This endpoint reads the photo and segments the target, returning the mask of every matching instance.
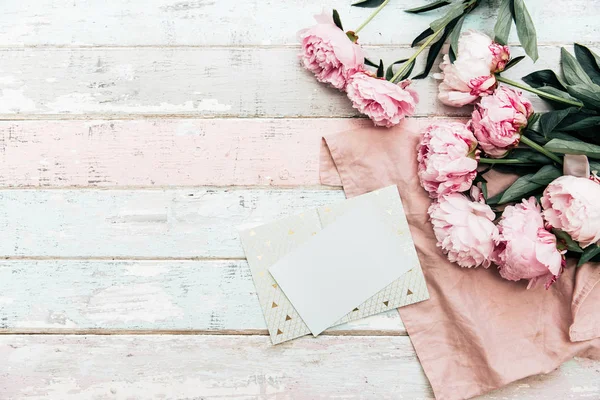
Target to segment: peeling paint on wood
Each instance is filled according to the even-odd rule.
[[[320,140],[323,135],[372,125],[370,121],[361,119],[192,119],[155,120],[29,121],[0,121],[0,187],[53,187],[76,186],[88,187],[191,186],[207,185],[214,186],[250,185],[271,186],[319,186],[319,160]],[[426,120],[412,119],[406,123],[425,124]]]
[[[216,117],[358,117],[345,94],[317,82],[311,74],[300,67],[296,48],[162,48],[143,48],[67,49],[46,48],[1,49],[3,76],[16,78],[0,84],[0,118],[28,118],[32,115],[58,115],[67,118],[71,115],[138,115]],[[416,115],[466,116],[472,111],[469,107],[455,108],[443,106],[437,99],[437,81],[431,77],[412,82],[421,98]],[[409,56],[414,51],[409,48],[384,47],[367,49],[368,54],[376,59],[381,58],[388,62]],[[559,47],[540,47],[540,59],[534,69],[557,68],[560,53]],[[527,58],[506,73],[507,77],[519,79],[534,68]],[[548,108],[541,100],[533,100],[537,112]],[[513,48],[513,54],[521,54],[521,48]]]
[[[0,336],[0,391],[7,399],[56,399],[69,400],[92,399],[114,399],[118,400],[170,398],[175,400],[232,398],[237,399],[329,399],[333,398],[356,399],[390,399],[433,400],[433,396],[408,337],[307,337],[271,347],[268,337],[252,336],[133,336]],[[576,359],[568,362],[550,374],[527,378],[484,396],[479,399],[498,399],[531,400],[543,398],[572,399],[589,399],[597,393],[592,387],[599,379],[598,364]]]
[[[41,7],[38,0],[5,0],[0,18],[0,43],[16,45],[116,45],[120,46],[151,45],[280,45],[296,43],[296,31],[315,23],[312,16],[324,10],[338,9],[346,29],[355,29],[369,14],[372,10],[350,7],[350,0],[331,0],[326,3],[316,0],[273,1],[243,0],[129,0],[125,2],[101,2],[73,0],[66,3],[45,1]],[[555,0],[550,7],[545,0],[527,0],[527,6],[536,25],[539,40],[543,43],[565,42],[564,43],[597,41],[600,32],[596,14],[590,11],[600,8],[599,0]],[[366,44],[387,44],[410,43],[434,18],[442,15],[442,9],[422,16],[409,15],[402,10],[421,5],[423,0],[407,0],[390,3],[384,11],[360,33],[360,42]],[[490,31],[495,22],[498,0],[483,3],[465,23],[464,27]],[[517,43],[515,29],[512,29],[511,42]]]
[[[120,261],[17,260],[0,262],[0,329],[16,331],[34,328],[55,331],[66,330],[70,332],[93,329],[118,330],[155,330],[240,331],[261,330],[266,335],[266,327],[247,262],[239,260],[170,261]],[[392,311],[335,327],[335,331],[356,331],[393,334],[406,334],[397,311]]]
[[[150,190],[0,190],[0,256],[83,257],[102,257],[183,258],[198,257],[221,258],[244,258],[237,228],[269,222],[316,207],[343,200],[345,196],[341,190],[298,189],[292,190],[276,190],[192,188],[188,189]]]

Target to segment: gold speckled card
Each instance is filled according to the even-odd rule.
[[[256,288],[259,300],[273,344],[276,344],[311,333],[281,289],[268,271],[280,258],[310,239],[326,226],[356,207],[373,206],[385,213],[387,222],[394,233],[399,247],[403,249],[407,262],[414,266],[411,270],[370,298],[333,324],[333,326],[362,318],[395,308],[425,300],[429,297],[424,277],[417,256],[398,192],[394,185],[340,203],[312,210],[268,224],[240,232],[241,237]]]

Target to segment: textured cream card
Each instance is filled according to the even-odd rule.
[[[268,271],[270,267],[281,258],[353,208],[371,204],[384,211],[390,217],[385,221],[397,235],[398,246],[403,248],[406,257],[414,266],[411,270],[364,302],[332,325],[338,325],[428,299],[429,295],[397,190],[394,185],[376,191],[315,210],[309,210],[304,213],[263,225],[241,231],[240,234],[258,297],[273,344],[277,344],[311,333],[307,327]]]
[[[268,270],[314,336],[318,335],[360,304],[390,284],[413,267],[412,260],[405,258],[403,249],[398,246],[397,234],[385,221],[386,213],[371,203],[361,207],[354,207],[296,249],[285,255]]]

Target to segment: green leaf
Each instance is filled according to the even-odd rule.
[[[583,250],[576,241],[573,240],[569,234],[561,230],[557,229],[552,229],[553,234],[557,237],[559,243],[562,242],[567,250],[579,253],[583,253]]]
[[[379,65],[375,63],[367,58],[364,58],[364,63],[369,66],[377,68],[378,66]]]
[[[335,24],[339,29],[343,30],[342,22],[341,21],[338,11],[334,9],[333,12],[333,20]]]
[[[587,129],[600,126],[600,116],[591,116],[589,117],[582,117],[577,121],[563,126],[561,125],[560,129],[564,131],[575,131]]]
[[[520,177],[508,188],[499,194],[488,200],[488,204],[503,204],[520,200],[525,197],[534,194],[541,189],[545,188],[552,180],[561,175],[560,170],[552,165],[545,165],[535,173],[531,173]]]
[[[531,163],[536,164],[551,164],[552,160],[542,154],[538,151],[527,148],[519,148],[512,150],[509,156],[512,159],[517,159],[526,165]],[[527,137],[531,138],[532,134],[528,133]]]
[[[481,187],[482,193],[485,201],[487,201],[488,197],[487,181],[483,181],[485,182],[482,182]]]
[[[409,59],[403,59],[395,62],[387,67],[385,77],[389,82],[394,75],[393,66],[399,64],[406,62]],[[400,81],[406,79],[411,73],[413,69],[415,64],[415,60],[414,59],[402,75],[398,77],[398,81]]]
[[[600,84],[600,57],[593,52],[588,48],[582,45],[576,43],[574,44],[575,56],[580,64],[582,68],[585,72],[595,84]]]
[[[379,78],[382,78],[384,75],[384,67],[383,60],[380,59],[380,63],[378,67],[376,76]]]
[[[427,57],[424,71],[420,74],[414,77],[413,79],[422,79],[426,77],[429,73],[432,67],[448,36],[451,32],[460,17],[458,17],[448,23],[448,24],[445,28],[443,33],[439,39],[434,43],[430,46]]]
[[[589,158],[600,159],[600,146],[576,140],[571,141],[562,139],[553,139],[545,145],[544,148],[552,152],[563,154],[567,154],[584,155],[588,156]]]
[[[524,56],[519,56],[514,58],[513,58],[506,64],[504,69],[503,72],[508,70],[516,65],[526,57]]]
[[[405,10],[405,12],[410,13],[414,13],[416,14],[425,12],[433,10],[451,4],[451,1],[445,0],[440,0],[432,3],[427,4],[423,6]]]
[[[449,25],[451,21],[452,21],[459,17],[463,14],[464,10],[464,5],[462,1],[458,1],[451,6],[446,14],[442,18],[437,19],[430,23],[430,28],[435,32],[439,31],[444,27]]]
[[[538,88],[538,90],[572,101],[577,100],[568,93],[565,92],[550,86],[544,86],[546,87],[542,87]],[[555,102],[551,100],[547,99],[543,99],[553,104],[555,108],[563,108],[568,107],[563,103]]]
[[[547,69],[533,72],[523,77],[522,80],[531,86],[535,88],[550,86],[560,90],[566,91],[566,84],[562,82],[562,79],[557,76],[552,70]]]
[[[487,181],[483,176],[483,174],[488,171],[487,170],[485,171],[479,171],[474,180],[473,179],[473,184],[476,185],[477,183],[481,183],[481,189],[484,199],[486,202],[488,198]],[[478,200],[476,199],[472,199],[476,201]]]
[[[354,6],[362,8],[375,8],[381,5],[385,0],[357,0],[352,3],[351,6]]]
[[[502,45],[506,45],[508,41],[509,36],[513,19],[511,11],[513,0],[502,0],[499,6],[498,11],[498,15],[496,23],[494,27],[494,40]]]
[[[528,56],[535,62],[538,58],[537,40],[535,27],[523,0],[514,0],[514,15],[515,23],[519,40]]]
[[[537,183],[530,181],[534,174],[528,174],[519,178],[507,189],[501,194],[498,204],[503,204],[514,201],[518,201],[527,195],[532,193],[544,186]]]
[[[589,261],[597,255],[600,254],[600,246],[596,245],[590,245],[584,250],[582,255],[577,265],[578,267],[583,265],[584,264]]]
[[[551,140],[552,139],[559,139],[567,141],[574,141],[581,142],[581,140],[576,138],[572,135],[570,134],[557,131],[554,131],[547,134],[547,138]]]
[[[464,15],[457,21],[456,25],[449,36],[450,45],[450,49],[454,52],[454,56],[458,55],[458,42],[460,35],[463,23],[466,15]]]
[[[565,48],[561,48],[561,62],[563,75],[568,84],[572,85],[585,84],[594,84],[590,78],[585,72],[575,57],[572,56]]]
[[[434,34],[434,32],[429,26],[428,28],[419,34],[413,41],[411,45],[411,47],[414,47],[423,40]]]
[[[562,176],[562,172],[557,168],[553,165],[545,165],[537,172],[530,178],[530,181],[539,185],[545,186],[557,178]]]
[[[571,85],[567,86],[568,93],[579,100],[583,102],[585,106],[595,109],[600,109],[600,86],[590,82],[589,84],[581,84]]]
[[[571,107],[561,110],[550,111],[542,114],[539,119],[539,125],[541,129],[542,134],[546,135],[554,130],[568,115],[572,113],[577,112],[577,108]]]
[[[452,64],[455,62],[457,57],[455,52],[451,45],[448,52],[449,59]]]

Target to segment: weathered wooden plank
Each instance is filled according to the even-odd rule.
[[[0,256],[81,257],[139,257],[146,258],[165,257],[182,258],[199,257],[222,258],[244,258],[236,227],[255,225],[268,222],[312,208],[342,200],[345,196],[341,190],[325,190],[311,189],[281,190],[219,189],[195,188],[191,189],[163,190],[6,190],[0,192]]]
[[[0,43],[10,45],[205,45],[253,45],[290,44],[296,42],[295,32],[313,23],[312,16],[324,9],[338,8],[346,29],[355,29],[373,10],[351,8],[349,0],[332,0],[325,3],[316,0],[272,1],[247,0],[242,2],[234,0],[209,1],[197,0],[131,0],[124,2],[99,2],[80,0],[65,2],[31,0],[25,1],[5,0],[0,18]],[[536,25],[541,43],[598,41],[599,33],[596,10],[600,7],[599,0],[555,0],[550,7],[544,0],[527,0],[527,6]],[[408,43],[434,19],[442,14],[442,10],[419,16],[403,13],[404,9],[424,4],[424,0],[393,1],[361,34],[361,42],[368,44],[385,44]],[[483,3],[466,21],[465,27],[489,31],[495,21],[498,0]],[[514,29],[511,41],[516,41]]]
[[[268,335],[247,262],[238,260],[169,261],[148,261],[2,260],[0,264],[0,331],[45,331],[49,330],[74,332],[95,329],[101,330],[204,331],[224,331]],[[328,334],[407,334],[396,311],[392,311],[336,327]]]
[[[296,399],[329,399],[333,398],[356,399],[433,399],[433,394],[419,364],[408,337],[335,337],[303,338],[272,347],[267,337],[248,336],[23,336],[0,336],[0,390],[7,399],[134,399],[167,398],[177,400],[194,398],[211,399],[222,398],[245,399],[269,398]],[[600,363],[575,358],[549,374],[527,378],[484,396],[479,399],[510,399],[529,400],[544,398],[594,399],[599,394]]]
[[[112,187],[193,186],[205,185],[224,186],[236,185],[307,186],[319,186],[319,158],[320,140],[323,135],[371,125],[370,121],[362,119],[157,119],[145,120],[0,121],[0,187],[61,187],[84,186]],[[412,119],[413,123],[419,123],[423,119]]]
[[[302,70],[296,56],[298,48],[137,48],[34,48],[1,50],[2,68],[0,75],[0,119],[63,118],[83,117],[87,118],[151,116],[232,117],[343,117],[357,116],[345,94],[318,83],[309,72]],[[430,77],[413,83],[421,98],[417,111],[417,115],[467,115],[471,110],[467,107],[460,109],[442,106],[437,99],[437,81]],[[390,61],[409,56],[413,49],[386,47],[367,50],[370,56]],[[557,67],[559,58],[559,47],[542,47],[536,68]],[[520,77],[534,68],[528,59],[506,73],[508,77]],[[540,100],[533,103],[538,110],[548,109]],[[515,47],[514,52],[518,54],[522,50]]]

